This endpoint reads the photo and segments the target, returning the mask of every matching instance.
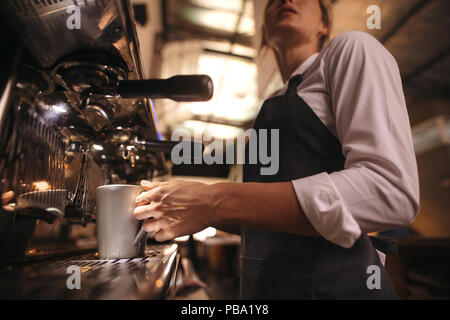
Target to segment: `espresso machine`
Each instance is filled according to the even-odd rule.
[[[211,98],[213,90],[212,80],[206,75],[175,76],[169,79],[144,79],[143,70],[131,4],[126,0],[6,0],[1,9],[0,44],[1,48],[0,71],[0,187],[3,203],[0,213],[0,298],[62,299],[120,299],[132,298],[157,299],[173,297],[180,275],[178,246],[173,243],[158,244],[149,242],[145,256],[131,259],[99,260],[95,238],[96,207],[95,192],[97,187],[106,184],[138,184],[141,179],[160,179],[171,172],[166,156],[177,142],[161,141],[155,125],[156,120],[152,99],[167,98],[179,101],[205,101]],[[81,270],[81,289],[71,289],[67,284],[69,266],[75,266]]]

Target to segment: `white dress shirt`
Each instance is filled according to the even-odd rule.
[[[410,225],[416,216],[419,208],[419,188],[417,166],[413,148],[411,131],[398,66],[391,54],[372,36],[364,32],[350,31],[337,36],[320,51],[304,61],[292,75],[303,74],[303,80],[298,89],[298,94],[310,107],[331,132],[338,138],[342,145],[342,152],[346,159],[344,169],[330,174],[326,172],[292,181],[299,203],[310,222],[323,237],[336,244],[347,248],[351,247],[361,234]],[[276,94],[281,95],[287,90],[287,82],[285,87]]]

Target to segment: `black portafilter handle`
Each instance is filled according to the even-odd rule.
[[[131,80],[118,81],[117,92],[122,98],[147,98],[158,99],[167,98],[176,101],[184,101],[188,102],[197,101],[207,101],[211,99],[213,95],[213,83],[210,77],[206,75],[180,75],[165,79]]]
[[[140,143],[144,145],[149,149],[155,152],[161,152],[170,155],[175,146],[179,145],[181,149],[178,150],[178,151],[182,150],[182,152],[176,152],[185,159],[189,159],[190,163],[197,163],[197,161],[202,161],[202,157],[204,150],[204,146],[201,142],[191,141],[185,141],[177,142],[179,141],[157,140],[146,140]],[[184,151],[190,151],[190,154],[184,155]]]
[[[191,141],[185,141],[177,142],[179,141],[159,140],[152,140],[148,139],[140,143],[153,151],[158,152],[162,152],[168,154],[170,154],[175,147],[175,146],[180,145],[181,147],[189,149],[193,152],[197,152],[202,154],[204,150],[204,146],[201,142]]]

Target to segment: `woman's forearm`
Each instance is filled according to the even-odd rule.
[[[150,232],[155,231],[155,240],[160,241],[166,241],[180,236],[197,233],[209,226],[219,227],[228,225],[252,227],[272,231],[303,235],[318,235],[304,214],[297,200],[293,187],[290,182],[278,183],[221,183],[209,185],[204,183],[184,181],[156,182],[142,181],[141,185],[146,191],[141,193],[136,199],[137,206],[133,215],[140,220],[145,220],[143,224],[145,231]]]
[[[214,206],[219,224],[240,225],[272,231],[303,235],[319,235],[305,215],[299,204],[291,182],[280,182],[278,183],[221,183],[213,185],[215,197]]]

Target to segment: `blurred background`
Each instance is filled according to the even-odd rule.
[[[400,67],[419,169],[421,188],[421,212],[411,228],[386,232],[399,240],[400,255],[388,257],[387,268],[401,297],[435,299],[450,297],[450,168],[450,38],[447,33],[450,22],[450,2],[446,0],[374,0],[334,0],[334,13],[333,36],[348,30],[360,30],[373,35],[394,55]],[[199,138],[203,132],[224,142],[234,140],[239,130],[250,128],[263,100],[283,85],[271,52],[258,50],[261,34],[262,15],[267,0],[134,0],[134,9],[146,76],[167,78],[177,74],[209,74],[214,81],[215,91],[212,101],[199,103],[179,103],[167,100],[155,101],[158,129],[164,137],[170,139],[173,130],[183,127]],[[210,285],[213,298],[233,298],[238,296],[238,275],[239,237],[224,234],[209,228],[186,245],[200,273],[200,277]],[[222,165],[198,166],[173,166],[173,177],[208,182],[242,180],[240,167]],[[366,10],[371,4],[381,7],[381,29],[368,30],[366,23],[369,15]]]

